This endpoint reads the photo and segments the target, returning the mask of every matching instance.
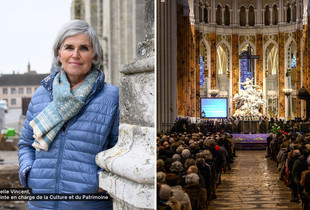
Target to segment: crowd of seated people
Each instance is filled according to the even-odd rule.
[[[157,209],[190,210],[201,209],[207,209],[211,201],[216,198],[216,187],[221,184],[221,174],[226,172],[226,170],[230,170],[230,165],[233,161],[234,153],[234,145],[231,134],[221,132],[204,134],[201,132],[174,132],[170,134],[157,136]]]
[[[291,202],[301,202],[305,210],[306,209],[310,209],[310,147],[310,133],[306,133],[284,132],[283,129],[280,133],[276,134],[271,133],[268,138],[269,143],[267,156],[270,156],[273,160],[277,162],[277,166],[279,171],[279,179],[284,181],[285,184],[290,188],[291,192]]]

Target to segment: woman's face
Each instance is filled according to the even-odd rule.
[[[91,67],[92,63],[94,59],[93,54],[93,49],[88,35],[84,34],[78,34],[78,35],[67,37],[64,41],[59,51],[58,52],[59,60],[62,64],[62,67],[66,73],[71,84],[72,83],[76,83],[82,81]]]

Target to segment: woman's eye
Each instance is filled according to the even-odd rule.
[[[68,50],[72,50],[74,48],[71,46],[65,46],[65,49]]]
[[[83,46],[79,49],[83,51],[88,51],[88,47],[84,46]]]

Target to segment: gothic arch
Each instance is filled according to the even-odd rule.
[[[291,11],[292,13],[290,6],[290,5],[288,2],[286,5],[286,22],[289,23],[290,23],[292,19],[291,16]]]
[[[241,26],[246,26],[246,14],[245,10],[246,12],[246,8],[243,4],[242,6],[241,4],[239,17],[240,25]]]
[[[250,26],[254,26],[255,24],[255,7],[252,5],[249,6],[248,19],[248,25]]]
[[[230,24],[230,9],[229,5],[227,5],[225,6],[224,17],[224,25],[229,26]]]
[[[229,43],[225,40],[222,40],[217,44],[216,49],[217,54],[218,52],[218,48],[222,45],[224,45],[226,47],[228,55],[227,54],[228,59],[227,63],[228,67],[229,72],[230,71],[231,65],[231,52],[232,54],[231,49],[231,47]],[[225,74],[225,72],[222,72],[218,73],[218,70],[216,71],[218,75],[219,74],[222,73],[220,74]],[[217,56],[218,58],[218,55]]]
[[[285,57],[285,71],[288,67],[288,63],[287,61],[288,57],[286,56],[288,52],[288,49],[292,43],[293,44],[296,46],[296,48],[295,52],[297,52],[297,48],[297,44],[294,38],[290,37],[289,38],[286,42],[285,45],[285,50],[284,48],[285,52],[284,51],[285,55],[284,53]]]
[[[266,51],[270,44],[273,44],[277,49],[279,48],[278,43],[277,43],[273,40],[269,39],[271,40],[269,40],[265,43],[263,48],[264,58],[263,64],[264,72],[264,74],[267,69],[266,64],[266,59],[268,59],[267,56],[268,56]]]
[[[265,23],[263,24],[267,25],[270,25],[271,21],[270,20],[270,8],[268,4],[264,6],[265,10],[264,15]]]
[[[216,14],[216,24],[218,25],[222,25],[222,20],[223,22],[222,17],[222,8],[221,4],[219,4],[217,5]]]
[[[277,4],[274,4],[272,7],[272,25],[278,25],[278,8]]]

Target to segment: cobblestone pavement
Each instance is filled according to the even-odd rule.
[[[222,182],[217,189],[217,199],[211,201],[210,209],[217,209],[215,210],[226,209],[232,210],[241,209],[279,209],[302,210],[301,204],[290,202],[290,191],[279,178],[276,167],[276,163],[268,158],[265,158],[266,152],[264,151],[237,151],[237,156],[234,160],[231,171],[228,171],[222,175]]]

